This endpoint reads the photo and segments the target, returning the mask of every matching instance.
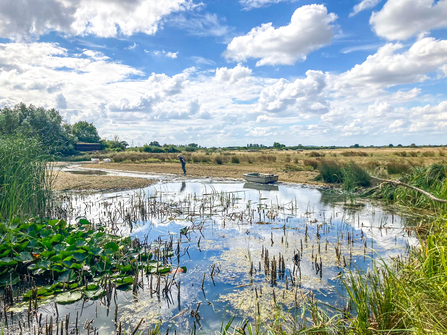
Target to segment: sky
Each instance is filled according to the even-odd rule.
[[[288,145],[372,145],[447,144],[447,0],[334,0],[323,2],[295,0],[0,0],[0,108],[21,103],[58,109],[66,122],[88,121],[95,124],[101,137],[110,139],[115,135],[135,146],[155,141],[168,144],[196,143],[208,147],[244,145],[251,143],[269,145],[278,142]]]

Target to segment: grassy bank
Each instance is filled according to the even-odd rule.
[[[33,215],[38,214],[43,215],[51,193],[52,173],[47,173],[48,157],[43,151],[39,142],[33,139],[26,139],[18,137],[0,137],[0,221],[10,219],[16,216]]]

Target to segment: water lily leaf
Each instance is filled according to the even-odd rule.
[[[84,292],[86,297],[91,300],[97,299],[104,295],[105,295],[106,291],[104,289],[100,288],[100,289],[93,291],[94,290],[86,291]]]
[[[59,304],[69,304],[73,303],[82,299],[83,295],[83,293],[81,292],[65,292],[67,293],[63,293],[57,296],[56,297],[55,301]]]
[[[69,268],[71,269],[75,269],[79,270],[83,267],[82,264],[77,263],[73,263]]]
[[[39,261],[41,262],[37,263],[37,267],[41,269],[49,270],[50,264],[51,264],[50,261],[46,260],[47,261]]]
[[[76,239],[75,237],[71,236],[70,236],[66,238],[65,241],[67,243],[70,245],[71,245],[75,244],[77,240]]]
[[[111,242],[107,243],[104,247],[104,249],[110,249],[114,252],[118,251],[119,247],[117,243],[113,242]]]
[[[7,250],[0,254],[0,259],[7,256],[11,253],[11,249],[7,249]]]
[[[66,246],[64,244],[60,243],[58,245],[57,243],[54,247],[53,245],[53,248],[55,252],[60,252],[65,249]]]
[[[85,259],[86,258],[85,251],[81,250],[84,252],[82,253],[78,251],[74,253],[73,252],[73,257],[76,261],[81,262],[83,262]]]
[[[83,218],[79,220],[79,223],[82,225],[88,225],[91,223],[89,221]]]
[[[102,249],[98,247],[94,247],[96,248],[91,248],[90,251],[90,253],[94,255],[94,256],[98,256],[100,253]]]
[[[73,256],[69,256],[63,259],[64,262],[68,262],[72,261],[74,257]]]
[[[169,267],[163,267],[158,269],[158,273],[161,274],[166,273],[171,271],[171,268]]]
[[[62,272],[63,272],[67,269],[60,264],[56,264],[52,266],[51,269],[52,270],[59,273]]]
[[[9,307],[5,310],[8,312],[16,313],[20,313],[27,310],[28,308],[28,304],[26,303],[21,303],[23,304],[19,304],[12,306]]]
[[[55,252],[53,251],[45,250],[47,251],[43,251],[40,255],[40,257],[47,258],[48,258],[55,254]]]
[[[24,251],[26,252],[21,252],[19,255],[20,259],[24,262],[30,262],[34,260],[34,258],[32,256],[30,252],[28,252]]]
[[[54,235],[51,239],[51,243],[61,242],[64,238],[64,236],[60,234],[58,234]]]
[[[23,242],[22,241],[19,245],[15,245],[14,248],[17,251],[22,251],[28,246],[29,242],[28,240]]]
[[[76,278],[76,273],[72,270],[67,270],[59,276],[58,280],[60,281],[58,282],[65,282],[69,283],[74,281]]]
[[[82,247],[87,245],[87,242],[84,240],[78,240],[75,245],[77,248]]]
[[[133,279],[130,275],[129,277],[127,277],[120,279],[116,280],[115,282],[117,286],[118,287],[126,285],[129,285],[133,283]]]
[[[7,266],[11,266],[17,264],[17,263],[18,262],[13,259],[9,257],[5,257],[1,259],[0,260],[0,267]]]

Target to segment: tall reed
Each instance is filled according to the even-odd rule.
[[[49,160],[49,156],[45,153],[38,141],[34,139],[26,139],[18,137],[0,137],[0,221],[11,219],[16,216],[33,215],[44,215],[49,200],[51,196],[52,172],[47,170]]]

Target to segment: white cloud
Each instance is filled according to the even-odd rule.
[[[330,25],[337,17],[334,13],[328,14],[325,6],[321,5],[308,5],[298,8],[293,14],[289,25],[277,28],[273,27],[272,23],[267,23],[252,29],[247,35],[236,37],[228,44],[227,49],[224,53],[225,58],[237,61],[245,61],[249,58],[260,58],[256,65],[275,65],[279,64],[288,65],[292,65],[299,60],[305,60],[308,54],[330,43],[333,37],[333,26]]]
[[[352,13],[349,14],[349,18],[350,17],[354,16],[360,12],[368,9],[373,8],[383,0],[362,0],[360,3],[354,6]]]
[[[156,56],[162,56],[162,55],[169,58],[176,59],[178,54],[178,51],[174,53],[175,52],[167,52],[164,50],[158,51],[160,50],[156,50],[152,53]],[[149,53],[151,51],[149,51],[145,49],[145,53]]]
[[[232,69],[229,69],[225,67],[219,68],[216,69],[216,78],[219,80],[223,81],[227,81],[231,83],[233,83],[243,78],[250,76],[252,72],[252,70],[239,64],[237,66]]]
[[[52,30],[69,35],[82,35],[91,34],[103,37],[114,37],[120,34],[128,36],[137,33],[142,33],[153,35],[158,29],[162,19],[173,13],[192,9],[196,6],[187,0],[161,0],[157,1],[147,0],[132,0],[128,1],[112,0],[107,1],[99,0],[36,0],[32,1],[2,0],[0,4],[0,37],[15,40],[38,38]]]
[[[370,23],[373,29],[378,36],[384,37],[389,40],[405,40],[413,36],[435,29],[443,28],[447,27],[447,0],[441,0],[437,1],[431,0],[388,0],[381,10],[373,13],[370,19]]]
[[[214,65],[216,63],[213,60],[204,58],[205,57],[197,56],[193,56],[189,58],[198,64],[210,65]]]
[[[291,83],[284,79],[280,79],[273,85],[269,86],[262,90],[258,103],[257,109],[261,112],[274,113],[282,113],[287,112],[288,114],[301,115],[301,117],[307,114],[320,114],[327,111],[327,103],[322,93],[323,90],[326,86],[326,77],[324,73],[320,71],[312,71],[310,70],[306,72],[306,78],[302,79],[298,79]]]
[[[239,0],[239,1],[242,6],[244,10],[249,10],[268,6],[272,4],[276,4],[282,2],[288,1],[289,2],[294,2],[299,0]]]
[[[171,59],[176,59],[178,54],[178,52],[172,53],[174,52],[167,52],[166,55],[166,57],[173,58]]]
[[[125,48],[125,49],[130,50],[131,50],[135,49],[138,45],[138,44],[134,42],[133,45],[131,45]]]
[[[363,91],[363,94],[372,94],[374,89],[380,89],[401,84],[405,84],[424,81],[428,78],[428,74],[437,70],[447,63],[447,40],[436,40],[433,38],[423,38],[414,43],[409,50],[401,53],[396,53],[396,51],[402,49],[403,45],[399,43],[395,44],[387,44],[379,49],[376,54],[371,55],[367,57],[366,61],[353,67],[352,69],[338,76],[334,76],[332,82],[333,86],[332,89],[341,95],[346,94],[352,89],[355,95]],[[365,89],[369,86],[369,90]]]
[[[216,14],[208,13],[203,14],[197,14],[191,15],[187,17],[183,15],[179,15],[171,18],[170,23],[174,25],[176,28],[186,30],[190,35],[203,36],[212,36],[221,37],[226,35],[230,33],[233,29],[225,24],[221,23],[220,20]]]

